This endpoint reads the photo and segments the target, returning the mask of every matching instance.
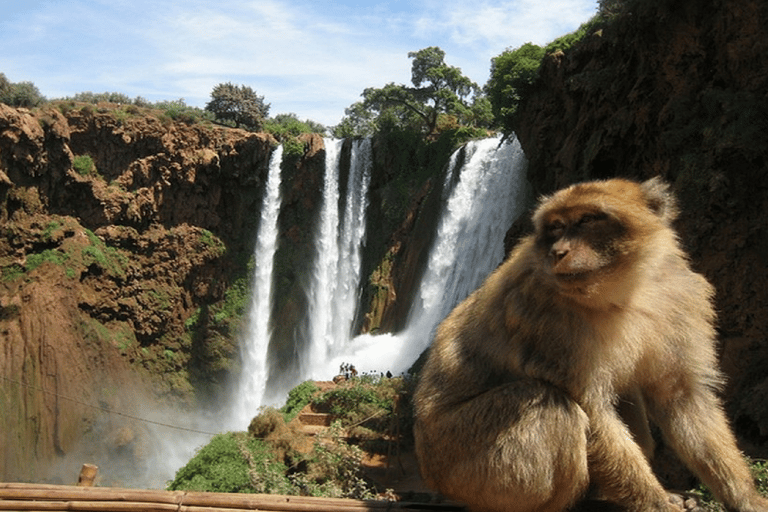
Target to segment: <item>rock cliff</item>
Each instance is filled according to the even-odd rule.
[[[84,433],[100,430],[97,420],[105,416],[93,404],[127,413],[146,413],[158,395],[173,403],[188,404],[195,399],[193,389],[213,391],[223,386],[236,351],[233,327],[207,319],[223,303],[226,290],[238,276],[245,275],[258,216],[261,189],[274,140],[268,136],[236,130],[187,126],[149,115],[116,114],[111,108],[49,107],[34,113],[0,104],[0,269],[0,338],[1,415],[0,478],[40,478],[43,461],[68,453]],[[190,330],[190,317],[202,328]]]

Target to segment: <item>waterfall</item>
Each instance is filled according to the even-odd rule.
[[[245,429],[262,404],[265,391],[267,376],[266,360],[270,337],[270,314],[272,299],[272,277],[278,230],[277,222],[281,203],[280,192],[280,170],[282,161],[283,147],[279,145],[271,155],[260,220],[254,253],[255,269],[252,286],[252,298],[247,320],[247,336],[241,348],[242,365],[239,382],[231,409],[231,428]]]
[[[427,335],[452,309],[482,283],[486,276],[500,264],[504,257],[503,241],[506,231],[525,206],[525,177],[526,161],[517,140],[500,145],[498,137],[467,143],[464,162],[460,170],[459,180],[452,190],[440,221],[437,234],[422,281],[419,294],[411,309],[408,325],[410,329],[417,325],[422,325],[421,331]],[[449,171],[446,175],[446,191],[451,190],[448,182],[454,172]],[[452,165],[456,166],[456,159],[452,157]]]
[[[317,255],[313,269],[313,281],[310,291],[310,337],[309,348],[301,359],[301,374],[303,378],[322,378],[322,363],[333,357],[348,344],[359,298],[362,247],[365,241],[366,210],[368,205],[367,194],[370,183],[372,162],[372,144],[370,139],[355,140],[352,144],[345,199],[341,212],[339,197],[339,170],[341,149],[343,141],[325,138],[326,157],[323,202],[316,239]]]
[[[353,363],[360,372],[390,372],[397,374],[406,371],[429,344],[435,327],[455,306],[481,284],[485,277],[501,263],[504,257],[503,241],[506,230],[522,212],[526,202],[525,168],[527,163],[517,139],[503,142],[497,137],[468,143],[464,150],[464,160],[459,169],[459,152],[453,153],[446,171],[445,205],[416,300],[412,306],[406,328],[398,334],[364,335],[355,338],[333,357],[315,362],[315,373],[327,377],[336,373],[342,362]]]

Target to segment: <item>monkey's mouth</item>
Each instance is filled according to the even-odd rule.
[[[581,283],[587,280],[591,276],[592,272],[588,271],[584,271],[580,272],[559,272],[555,273],[555,278],[560,282],[569,284],[576,283]]]

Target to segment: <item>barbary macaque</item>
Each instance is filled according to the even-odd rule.
[[[430,486],[478,511],[567,511],[589,491],[632,512],[682,510],[653,474],[648,458],[653,450],[646,417],[654,423],[681,459],[731,511],[768,512],[768,501],[757,493],[748,467],[738,448],[717,394],[723,382],[716,360],[712,285],[692,270],[671,225],[678,212],[674,197],[662,180],[655,178],[642,183],[618,179],[577,184],[542,199],[533,215],[534,234],[523,238],[505,262],[439,325],[415,394],[415,439],[422,475]]]

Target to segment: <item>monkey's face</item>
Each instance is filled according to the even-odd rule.
[[[543,227],[537,238],[538,245],[545,254],[552,275],[561,287],[567,288],[579,287],[602,277],[618,264],[622,250],[622,244],[626,230],[619,220],[600,210],[592,207],[576,207],[548,212],[544,219]]]
[[[625,296],[633,278],[630,270],[638,260],[638,255],[649,232],[659,225],[659,219],[649,208],[642,191],[636,184],[620,180],[613,180],[606,182],[596,182],[570,187],[542,201],[533,218],[536,229],[536,246],[545,272],[554,283],[561,294],[594,302],[599,296],[612,303],[618,295]]]

